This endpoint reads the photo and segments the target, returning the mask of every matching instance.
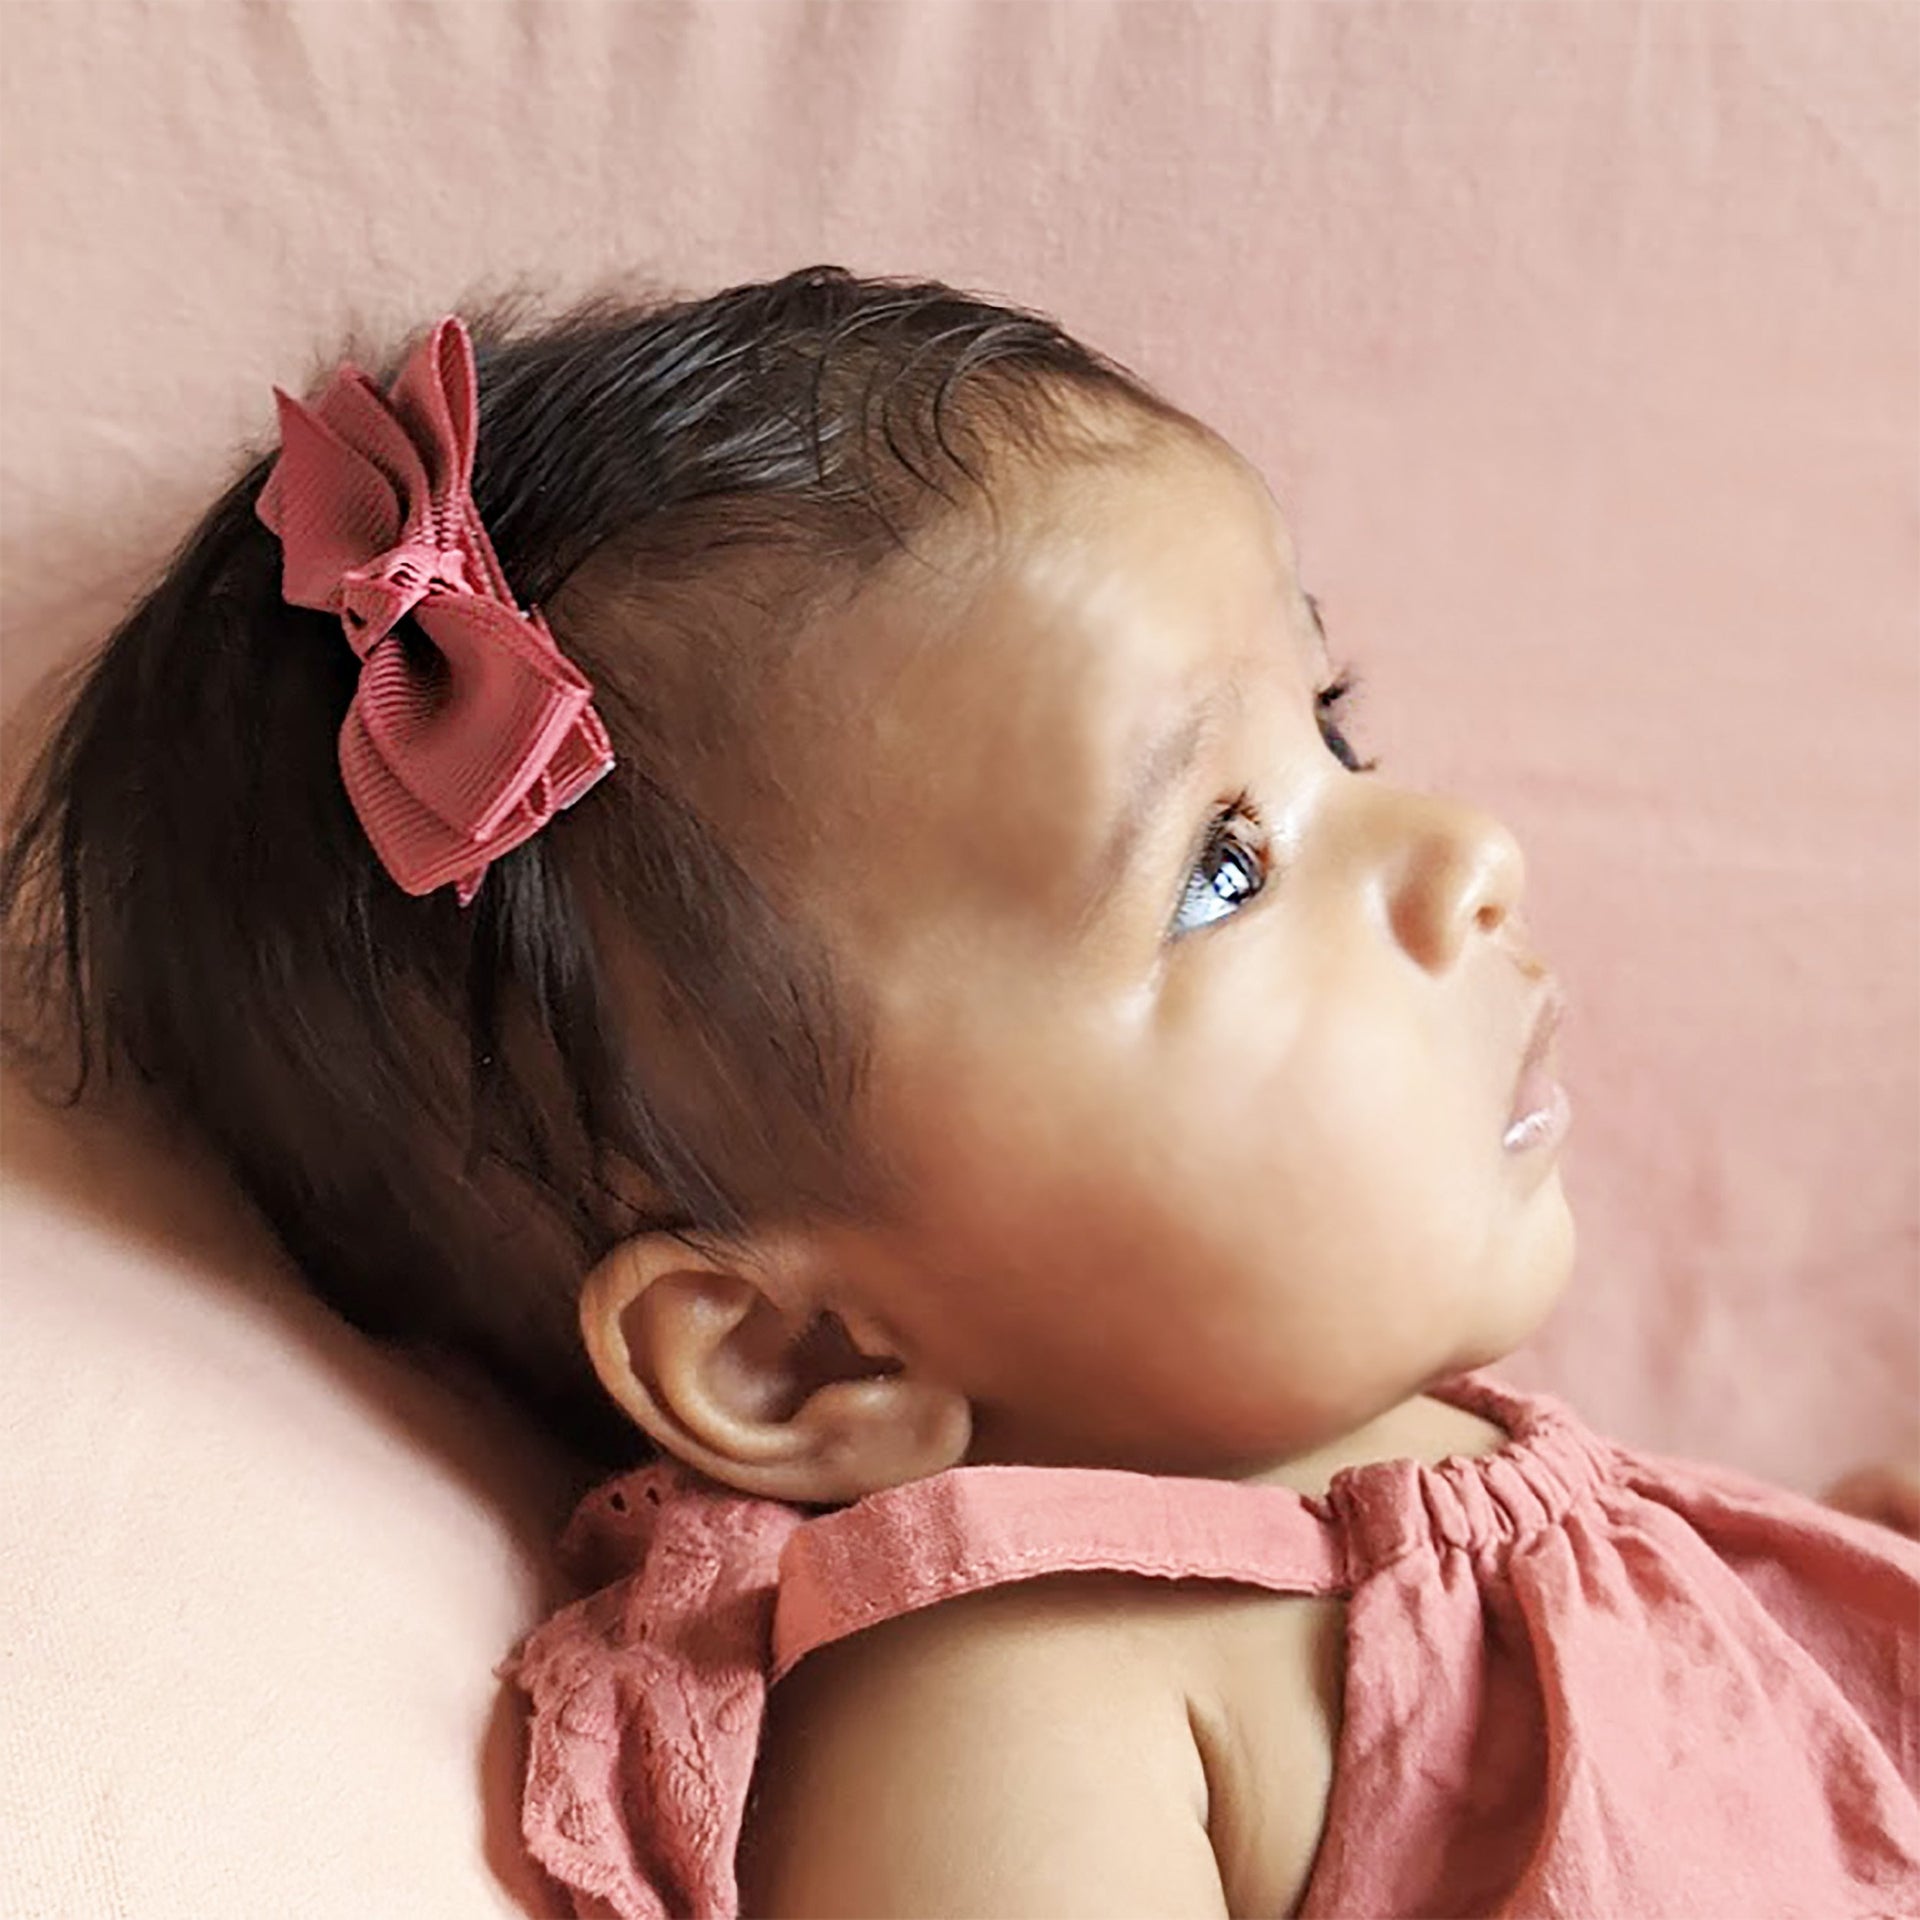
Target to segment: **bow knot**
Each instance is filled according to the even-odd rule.
[[[341,612],[349,641],[362,658],[435,588],[452,592],[472,592],[464,555],[458,547],[439,548],[430,541],[399,545],[361,565],[347,569],[341,576]]]
[[[289,603],[335,614],[363,666],[340,734],[343,783],[378,856],[404,891],[417,896],[452,880],[461,906],[470,903],[490,862],[528,838],[611,769],[615,759],[588,680],[561,653],[540,614],[517,605],[471,496],[478,386],[470,339],[459,317],[448,315],[410,356],[386,396],[356,366],[343,366],[312,410],[275,388],[283,443],[255,509],[283,545],[282,594]],[[434,644],[445,670],[411,652],[393,630],[408,615]]]

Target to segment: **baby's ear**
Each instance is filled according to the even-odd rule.
[[[581,1329],[597,1373],[610,1394],[663,1449],[717,1481],[754,1495],[801,1504],[836,1505],[940,1471],[963,1460],[971,1440],[971,1408],[965,1396],[906,1364],[877,1320],[849,1309],[824,1308],[810,1247],[803,1237],[769,1235],[700,1249],[669,1233],[649,1233],[619,1244],[585,1277],[580,1300]]]

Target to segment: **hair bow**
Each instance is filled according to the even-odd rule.
[[[531,836],[612,769],[614,757],[588,681],[560,652],[541,614],[517,606],[470,494],[478,406],[473,347],[462,320],[450,314],[409,357],[386,397],[358,367],[342,365],[313,409],[274,387],[283,444],[255,508],[283,547],[282,593],[287,602],[337,614],[363,667],[339,739],[339,762],[348,795],[379,858],[405,892],[419,896],[453,880],[461,907],[470,903],[490,862]],[[439,656],[410,648],[394,627],[410,613]]]

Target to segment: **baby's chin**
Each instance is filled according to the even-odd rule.
[[[1520,1348],[1545,1325],[1569,1289],[1576,1262],[1578,1233],[1556,1170],[1530,1199],[1526,1244],[1520,1248],[1503,1284],[1487,1302],[1486,1323],[1472,1344],[1472,1356],[1459,1361],[1459,1370],[1492,1365]]]

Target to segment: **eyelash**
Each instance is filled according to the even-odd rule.
[[[1246,858],[1249,866],[1259,875],[1260,884],[1229,907],[1225,901],[1218,902],[1225,910],[1212,918],[1227,918],[1264,889],[1266,874],[1264,859],[1266,841],[1259,812],[1249,792],[1242,790],[1212,820],[1201,853],[1189,873],[1187,891],[1180,904],[1183,908],[1194,893],[1194,882],[1205,874],[1217,854],[1230,847]],[[1379,766],[1377,757],[1360,761],[1340,722],[1343,706],[1361,684],[1350,667],[1342,667],[1328,686],[1316,692],[1316,715],[1329,748],[1350,772],[1371,772]],[[1257,830],[1253,837],[1234,830],[1242,822]]]

